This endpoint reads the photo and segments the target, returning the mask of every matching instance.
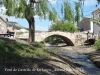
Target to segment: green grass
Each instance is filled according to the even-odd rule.
[[[4,65],[0,67],[1,70],[3,67],[3,66],[6,67],[23,66],[25,62],[26,64],[27,62],[27,64],[31,62],[33,63],[37,60],[35,59],[39,59],[48,58],[51,54],[52,56],[53,52],[50,52],[42,47],[44,47],[44,44],[42,43],[37,43],[36,41],[36,43],[32,45],[24,44],[19,43],[13,40],[9,40],[3,39],[5,40],[0,40],[0,65]],[[54,54],[55,56],[55,53]]]
[[[95,43],[95,46],[94,44],[95,49],[100,51],[100,39]]]

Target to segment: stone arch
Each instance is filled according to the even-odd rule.
[[[52,36],[60,38],[69,46],[74,46],[73,42],[67,37],[61,35],[55,34],[51,35],[50,35],[44,38],[44,40],[49,37]]]
[[[86,46],[87,45],[91,45],[95,44],[95,41],[97,40],[93,39],[89,39],[84,42]]]

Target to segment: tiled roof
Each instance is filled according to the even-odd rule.
[[[98,8],[98,9],[92,12],[93,13],[95,13],[100,12],[100,8]]]

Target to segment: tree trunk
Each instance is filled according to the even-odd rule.
[[[29,28],[29,42],[31,43],[35,41],[35,24],[34,17],[33,17],[29,19],[28,18]]]

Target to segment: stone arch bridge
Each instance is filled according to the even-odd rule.
[[[90,34],[87,35],[87,33],[79,32],[74,33],[66,32],[56,31],[52,31],[54,32],[36,32],[35,35],[35,41],[40,42],[46,39],[47,37],[54,36],[61,38],[64,42],[65,41],[66,44],[70,46],[72,46],[83,45],[86,40],[91,39],[98,39],[98,35],[94,35]]]
[[[98,35],[94,35],[90,34],[87,35],[87,33],[79,32],[72,33],[68,32],[54,31],[50,32],[35,32],[35,40],[36,42],[40,42],[46,39],[47,37],[54,36],[61,38],[66,44],[70,46],[74,46],[83,45],[85,41],[90,40],[88,39],[93,39],[98,40]],[[28,38],[29,34],[27,33],[22,35],[21,35],[18,37],[17,38],[29,39]],[[87,38],[87,36],[88,36],[88,37]]]

